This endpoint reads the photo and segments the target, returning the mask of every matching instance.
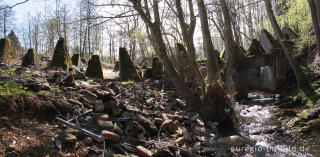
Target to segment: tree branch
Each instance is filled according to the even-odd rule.
[[[29,1],[30,0],[25,0],[25,1],[14,4],[14,5],[3,8],[0,8],[0,10],[9,9],[11,9],[17,6],[25,3]]]

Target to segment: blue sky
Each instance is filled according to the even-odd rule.
[[[45,9],[54,9],[55,7],[55,0],[29,0],[28,2],[24,3],[13,8],[13,10],[15,14],[15,22],[16,26],[18,26],[24,23],[24,22],[28,17],[28,13],[30,14],[29,16],[34,16],[38,13],[44,13],[45,11]],[[4,3],[10,6],[24,1],[25,0],[3,0]],[[61,0],[61,2],[63,2],[73,4],[76,2],[72,0]],[[2,0],[0,0],[1,3]]]

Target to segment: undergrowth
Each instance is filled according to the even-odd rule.
[[[3,96],[11,96],[22,95],[26,95],[31,94],[31,90],[30,92],[27,87],[25,87],[22,85],[12,81],[10,81],[2,82],[4,81],[0,82],[0,95]]]

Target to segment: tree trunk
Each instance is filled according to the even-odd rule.
[[[168,55],[166,46],[161,33],[160,26],[160,16],[158,8],[158,4],[157,0],[153,0],[154,14],[155,22],[151,22],[150,19],[143,10],[140,1],[129,0],[132,2],[134,8],[138,13],[147,26],[150,30],[151,36],[151,42],[154,48],[156,53],[163,62],[166,70],[167,70],[179,94],[180,95],[186,100],[188,104],[192,104],[193,109],[194,108],[199,108],[199,107],[201,103],[199,95],[195,95],[197,94],[191,89],[186,86],[183,80],[176,70]]]
[[[212,41],[208,23],[208,20],[206,8],[204,4],[204,0],[197,0],[197,5],[198,7],[201,24],[201,29],[203,37],[203,45],[205,54],[207,54],[207,63],[208,61],[207,69],[208,67],[207,73],[208,81],[217,80],[219,71],[219,64],[217,51],[214,48]]]
[[[318,0],[314,0],[315,2],[317,12],[318,22],[320,26],[320,1]]]
[[[297,81],[297,85],[299,89],[306,90],[310,89],[310,85],[307,81],[304,75],[297,62],[290,53],[293,51],[293,48],[286,42],[279,25],[278,24],[275,17],[274,13],[272,9],[272,5],[270,0],[264,0],[266,9],[267,10],[267,14],[269,18],[271,24],[277,38],[279,40],[282,47],[289,62],[291,67],[294,72]]]
[[[227,72],[226,71],[225,79],[226,79],[230,76],[232,76],[237,94],[236,97],[238,99],[247,98],[248,90],[247,86],[248,74],[248,70],[246,66],[244,65],[247,65],[247,59],[244,55],[244,52],[242,52],[240,46],[234,42],[234,38],[232,32],[231,19],[229,9],[225,0],[220,0],[220,3],[224,19],[225,30],[224,34],[226,50],[228,50],[229,54],[227,62],[225,68]]]
[[[319,53],[320,51],[320,30],[318,18],[316,5],[314,0],[308,0],[309,5],[311,13],[312,20],[315,32],[316,40],[317,49],[317,53]]]
[[[203,91],[205,88],[205,83],[203,78],[199,70],[198,63],[197,65],[196,58],[196,51],[193,40],[194,32],[196,24],[196,17],[195,17],[193,8],[192,4],[192,0],[188,0],[189,5],[190,19],[190,24],[186,24],[181,4],[181,0],[175,0],[176,2],[176,7],[178,15],[180,26],[182,30],[183,40],[186,45],[188,52],[187,50],[187,55],[189,63],[189,69],[192,77],[188,79],[192,80],[196,80],[194,81]],[[181,52],[176,52],[179,53]],[[188,67],[183,67],[186,68]]]

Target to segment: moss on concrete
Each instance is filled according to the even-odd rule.
[[[4,62],[9,61],[12,59],[16,58],[17,56],[14,50],[13,46],[12,46],[10,41],[9,38],[3,38],[1,39],[0,40],[0,63]]]
[[[37,52],[33,49],[29,49],[27,53],[23,58],[22,62],[22,66],[27,67],[25,66],[33,65],[37,64],[38,60],[37,56]]]
[[[126,48],[120,48],[119,50],[120,70],[120,79],[123,81],[140,81],[141,79],[141,78],[136,69],[130,57]]]
[[[71,58],[68,51],[65,39],[64,38],[60,38],[57,43],[55,48],[52,60],[50,65],[51,67],[55,66],[57,67],[61,67],[65,70],[68,70],[71,65],[72,67],[72,63]]]
[[[79,67],[81,62],[80,55],[81,54],[74,54],[71,59],[72,60],[72,64],[78,67],[78,65]]]
[[[86,74],[88,77],[95,78],[103,79],[104,78],[103,71],[101,65],[100,59],[98,55],[93,55],[89,61],[88,63],[88,67],[86,71]]]

